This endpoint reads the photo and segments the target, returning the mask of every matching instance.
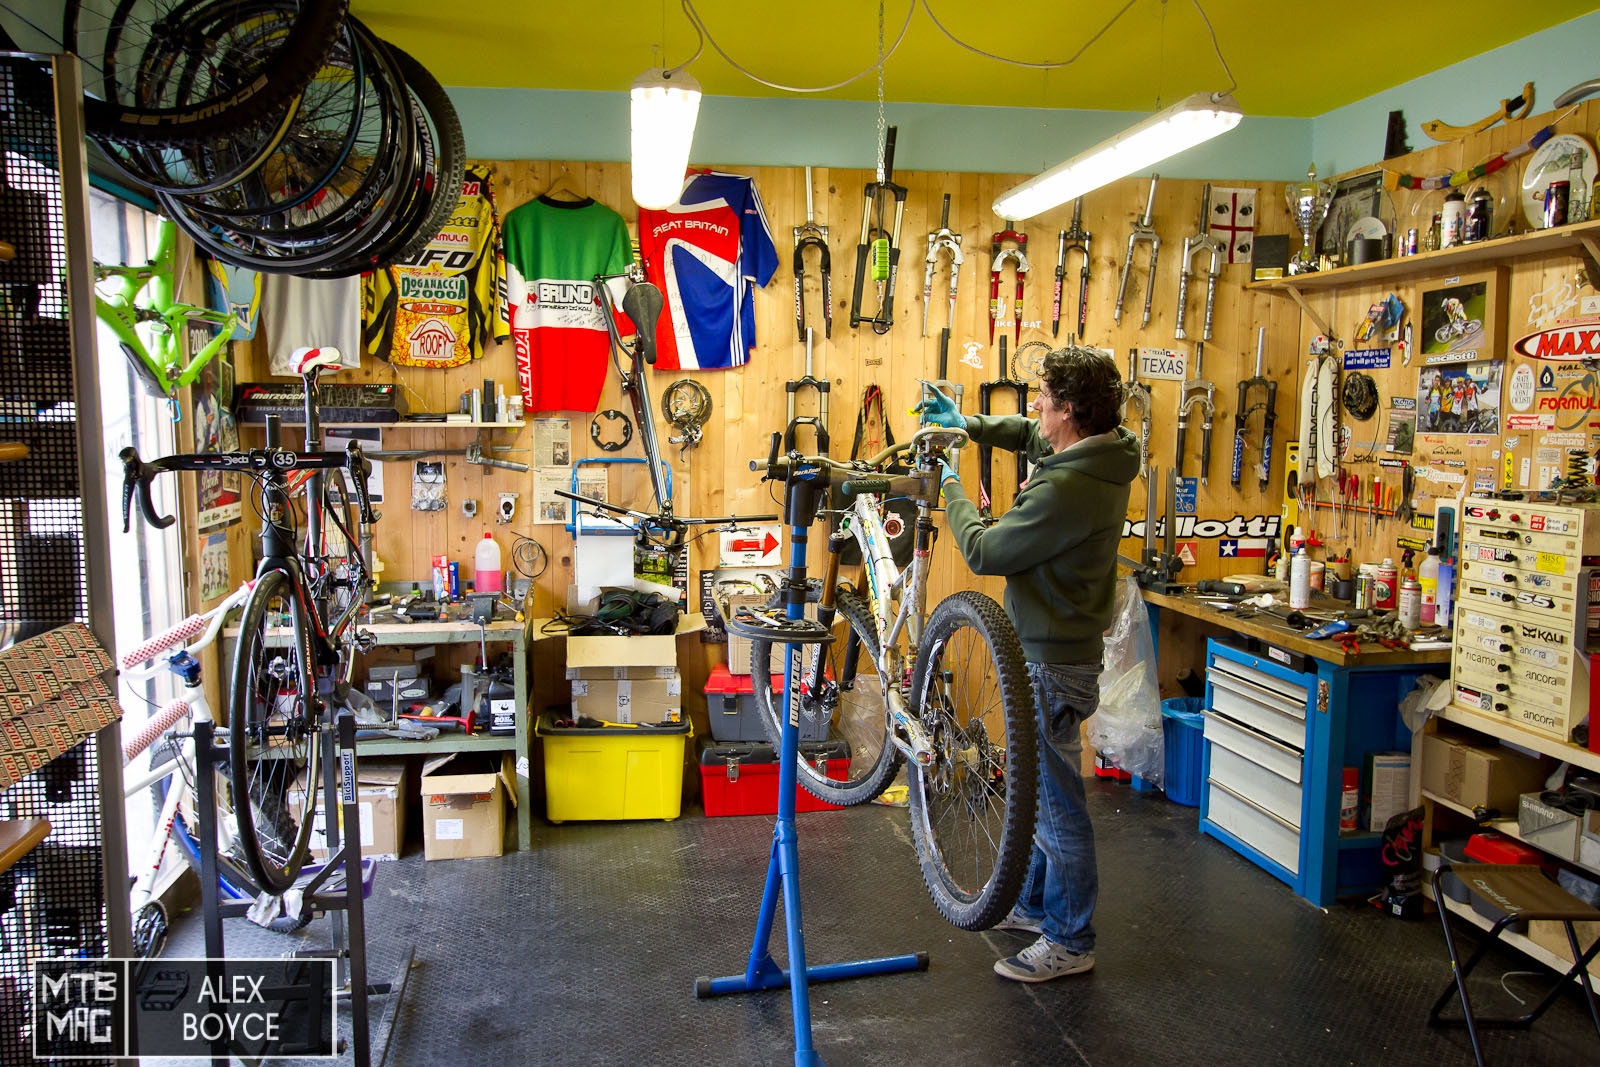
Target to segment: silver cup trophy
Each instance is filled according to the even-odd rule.
[[[1285,199],[1291,217],[1301,234],[1303,243],[1295,258],[1289,264],[1289,274],[1294,275],[1314,272],[1319,270],[1315,236],[1327,214],[1335,189],[1331,182],[1317,180],[1314,164],[1308,168],[1307,180],[1302,183],[1289,183],[1285,189]]]

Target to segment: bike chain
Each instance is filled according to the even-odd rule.
[[[662,395],[662,409],[667,418],[678,430],[678,436],[669,438],[670,443],[680,444],[683,450],[699,443],[702,437],[704,424],[708,421],[712,410],[712,400],[708,389],[701,383],[689,378],[682,378],[670,384]]]

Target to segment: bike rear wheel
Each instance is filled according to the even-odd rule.
[[[969,930],[985,929],[1001,919],[1014,905],[1026,873],[1034,830],[1038,773],[1033,690],[1015,631],[999,605],[981,594],[965,591],[946,597],[931,613],[920,643],[913,672],[911,699],[936,753],[930,766],[908,764],[910,818],[923,878],[939,911],[952,925]]]
[[[841,806],[857,805],[878,796],[892,780],[901,761],[900,751],[890,742],[881,680],[876,667],[880,641],[869,606],[851,590],[842,587],[837,591],[834,618],[825,620],[836,637],[832,643],[800,646],[802,669],[794,675],[794,684],[800,686],[800,715],[813,721],[824,718],[830,723],[830,735],[848,742],[851,757],[843,779],[833,778],[801,756],[798,760],[798,779],[801,786],[818,799]],[[756,703],[764,726],[775,749],[780,744],[783,719],[781,655],[778,673],[774,674],[771,659],[774,648],[787,647],[767,641],[752,640],[751,671]],[[808,602],[820,601],[820,587],[814,584],[808,590]],[[780,591],[767,606],[781,608],[783,595]]]
[[[317,802],[320,736],[309,622],[291,576],[282,571],[266,571],[245,603],[232,671],[229,712],[230,762],[239,847],[256,882],[263,887],[279,893],[291,886],[306,857]],[[290,811],[290,792],[297,778],[307,783],[297,816]]]

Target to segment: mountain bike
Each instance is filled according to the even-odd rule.
[[[281,422],[275,415],[266,419],[266,447],[246,451],[177,455],[144,462],[133,448],[122,449],[124,532],[129,528],[132,502],[137,494],[142,517],[151,525],[163,529],[175,520],[159,515],[151,499],[150,482],[160,473],[183,470],[237,472],[250,475],[259,484],[262,557],[241,617],[229,680],[229,762],[241,850],[256,884],[278,894],[291,886],[306,856],[314,815],[322,732],[328,725],[321,705],[338,680],[348,683],[354,648],[370,648],[370,637],[355,631],[371,583],[342,479],[324,479],[324,471],[345,471],[361,524],[374,521],[366,483],[372,466],[355,441],[343,452],[321,452],[315,390],[320,369],[339,364],[336,349],[298,349],[293,360],[305,383],[306,451],[296,452],[280,446]],[[305,470],[306,534],[303,549],[298,550],[289,476]],[[288,794],[296,779],[312,784],[298,819],[289,811]]]
[[[908,772],[910,818],[923,879],[940,913],[952,924],[969,931],[990,927],[1010,910],[1021,888],[1033,838],[1038,775],[1033,694],[1017,634],[998,603],[972,590],[954,593],[925,610],[941,458],[968,441],[965,431],[929,426],[866,461],[840,462],[822,456],[780,455],[777,434],[769,457],[750,466],[786,483],[792,555],[785,586],[764,610],[744,609],[726,622],[730,629],[752,637],[751,670],[757,705],[774,746],[780,743],[783,720],[824,722],[850,745],[849,762],[841,779],[834,760],[821,767],[799,758],[798,781],[812,795],[840,806],[863,803],[884,791],[903,762]],[[805,544],[823,489],[851,501],[829,542],[824,578],[815,583],[806,576]],[[885,525],[884,502],[898,496],[917,505],[913,557],[903,570],[896,564]],[[788,646],[785,706],[772,693],[772,649],[809,624],[827,630],[832,639]],[[838,582],[841,547],[852,538],[861,550],[862,587]],[[889,464],[909,452],[914,458],[911,474],[890,473]],[[815,625],[800,616],[810,601],[818,605]]]

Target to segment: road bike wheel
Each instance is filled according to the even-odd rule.
[[[66,48],[83,58],[86,84],[85,123],[92,135],[128,144],[202,144],[211,139],[229,137],[241,126],[278,111],[305,87],[322,62],[346,13],[349,0],[301,0],[276,34],[263,37],[254,16],[223,20],[233,0],[71,0],[64,6],[62,38]],[[195,74],[184,80],[156,75],[176,62]]]
[[[245,604],[233,663],[229,712],[230,764],[239,846],[258,885],[278,893],[290,887],[306,856],[318,796],[319,726],[312,655],[309,644],[310,625],[293,579],[282,570],[263,573]],[[307,785],[298,819],[290,811],[290,789],[301,776]]]
[[[313,601],[324,606],[323,616],[331,628],[343,617],[355,599],[363,595],[365,588],[365,569],[360,552],[360,530],[353,495],[346,485],[342,471],[329,471],[325,477],[322,527],[324,545],[310,547],[313,558],[308,561],[321,571],[312,588]]]
[[[794,681],[801,687],[800,714],[815,721],[825,717],[830,723],[830,735],[848,742],[851,756],[843,780],[828,776],[801,756],[798,761],[798,782],[815,797],[843,807],[863,803],[882,793],[900,766],[901,751],[889,740],[886,707],[876,664],[880,640],[868,604],[844,586],[836,594],[836,610],[830,626],[836,640],[827,644],[800,646],[804,670]],[[768,641],[752,640],[751,671],[756,704],[764,727],[775,749],[780,743],[783,717],[781,668],[775,676],[771,668],[772,650],[785,648]],[[820,586],[813,582],[808,591],[808,602],[820,601]],[[821,683],[817,683],[812,656],[820,649]],[[782,607],[784,593],[777,593],[767,607]],[[837,770],[834,760],[828,769]]]
[[[923,878],[938,909],[951,924],[966,930],[986,929],[1002,918],[1015,903],[1026,872],[1034,830],[1038,772],[1033,690],[1015,631],[999,605],[982,594],[966,591],[947,596],[931,613],[921,639],[913,672],[911,699],[936,753],[929,767],[908,763],[910,817]]]

